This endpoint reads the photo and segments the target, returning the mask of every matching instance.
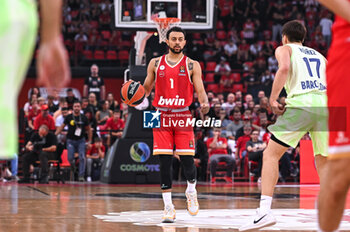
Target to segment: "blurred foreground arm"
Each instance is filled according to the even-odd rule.
[[[37,62],[37,69],[38,75],[37,84],[49,88],[61,88],[67,85],[70,81],[70,72],[67,54],[66,50],[60,37],[61,33],[61,22],[62,0],[40,0],[41,22],[40,42],[39,51]]]
[[[319,0],[319,2],[341,17],[350,23],[350,2],[347,0]]]

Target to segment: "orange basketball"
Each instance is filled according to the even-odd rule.
[[[123,85],[121,89],[121,100],[126,104],[133,107],[139,105],[144,100],[145,94],[145,90],[143,86],[138,82],[132,81],[130,80]]]

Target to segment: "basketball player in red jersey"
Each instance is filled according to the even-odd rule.
[[[161,118],[168,118],[174,121],[185,120],[192,117],[188,107],[191,105],[193,96],[193,86],[198,95],[198,99],[201,105],[201,112],[204,114],[208,113],[209,109],[208,99],[202,81],[202,75],[201,68],[198,62],[186,57],[183,53],[184,46],[186,46],[185,31],[178,27],[173,27],[167,32],[166,41],[169,48],[169,53],[160,57],[154,58],[149,63],[144,86],[147,96],[149,95],[155,82],[155,95],[153,105],[161,114]],[[199,207],[197,199],[196,184],[196,170],[193,158],[195,151],[194,133],[192,128],[181,127],[177,124],[166,127],[162,124],[160,128],[153,128],[154,143],[153,148],[153,155],[158,155],[160,162],[161,186],[164,205],[164,211],[163,222],[173,223],[175,219],[175,210],[171,200],[172,177],[171,173],[173,149],[175,145],[175,153],[180,156],[181,161],[187,181],[186,198],[187,196],[187,208],[189,213],[194,216],[198,213]]]
[[[328,160],[326,164],[325,173],[321,178],[321,187],[318,202],[319,231],[336,231],[342,217],[347,194],[350,183],[350,116],[350,107],[349,94],[350,78],[349,74],[350,58],[350,0],[318,0],[324,5],[337,14],[335,22],[333,26],[333,38],[332,44],[328,53],[327,78],[327,89],[329,113],[329,153]]]

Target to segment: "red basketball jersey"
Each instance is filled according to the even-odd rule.
[[[332,46],[339,47],[341,47],[344,43],[348,44],[350,41],[350,23],[341,17],[337,15],[336,14],[336,18],[332,28],[333,35],[332,42]]]
[[[177,64],[173,66],[169,65],[166,59],[164,54],[160,59],[159,64],[156,70],[155,83],[155,96],[153,102],[153,106],[158,107],[162,107],[174,109],[183,108],[191,105],[193,98],[193,84],[188,70],[187,63],[188,58],[184,55]]]

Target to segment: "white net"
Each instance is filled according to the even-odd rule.
[[[179,25],[181,21],[179,18],[154,18],[153,20],[156,25],[158,31],[159,37],[159,43],[165,42],[166,41],[166,37],[167,31],[171,28],[175,26],[179,26]]]

